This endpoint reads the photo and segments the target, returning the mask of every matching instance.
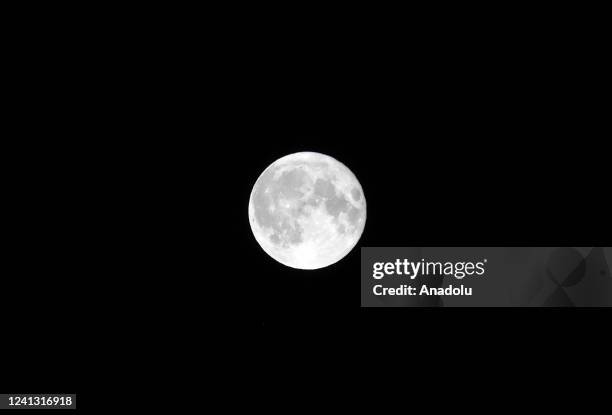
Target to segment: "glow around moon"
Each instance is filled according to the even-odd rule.
[[[279,262],[290,267],[302,269],[315,269],[325,267],[335,263],[348,254],[357,243],[363,231],[366,219],[366,203],[362,188],[354,174],[343,164],[329,156],[312,152],[301,152],[285,156],[272,163],[259,177],[252,190],[249,203],[249,217],[251,228],[256,239],[266,253]]]

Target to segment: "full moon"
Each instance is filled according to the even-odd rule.
[[[362,188],[354,174],[343,164],[330,156],[313,152],[299,152],[282,157],[267,167],[257,180],[251,192],[249,203],[249,218],[252,231],[257,241],[266,253],[279,262],[289,267],[301,269],[316,269],[325,267],[335,263],[347,255],[357,243],[364,229],[366,218],[366,203]]]

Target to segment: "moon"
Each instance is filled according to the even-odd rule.
[[[345,257],[355,247],[363,232],[366,220],[366,201],[361,185],[355,176],[344,164],[329,156],[314,152],[299,152],[282,157],[267,167],[257,180],[251,192],[249,203],[249,220],[252,231],[258,243],[269,256],[287,266],[299,269],[319,269],[333,264]]]

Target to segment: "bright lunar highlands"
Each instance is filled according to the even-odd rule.
[[[290,267],[302,269],[315,269],[325,267],[335,263],[348,254],[358,241],[363,231],[366,219],[366,203],[362,188],[354,174],[343,164],[329,156],[312,152],[301,152],[285,156],[272,163],[259,177],[252,190],[249,203],[249,218],[252,231],[256,239],[266,253],[279,262]]]

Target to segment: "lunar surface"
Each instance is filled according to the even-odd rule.
[[[312,152],[301,152],[285,156],[272,163],[259,177],[252,190],[249,203],[249,218],[252,231],[257,241],[266,253],[279,262],[290,267],[301,269],[318,269],[335,263],[348,254],[357,243],[363,231],[366,219],[366,203],[362,188],[354,174],[343,164],[329,156]]]

